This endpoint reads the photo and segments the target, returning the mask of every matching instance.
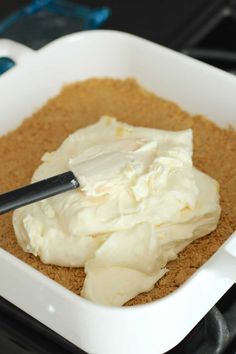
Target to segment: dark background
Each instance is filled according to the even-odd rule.
[[[233,2],[229,0],[144,0],[139,1],[131,0],[87,0],[78,1],[72,0],[72,2],[92,6],[108,6],[112,11],[111,17],[103,27],[104,28],[120,30],[132,33],[174,48],[178,48],[190,38],[197,31],[201,31],[201,27],[206,23],[210,24],[216,20],[215,16],[221,7]],[[11,12],[17,10],[30,2],[26,0],[0,0],[0,20],[7,16]]]

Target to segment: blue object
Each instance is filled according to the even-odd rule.
[[[2,74],[11,68],[15,65],[15,62],[9,58],[3,57],[1,58],[0,59],[0,75]]]
[[[79,5],[65,0],[33,0],[31,3],[20,10],[11,14],[0,23],[0,37],[14,40],[22,43],[34,49],[38,49],[48,43],[57,38],[67,34],[79,31],[100,28],[110,15],[110,9],[106,7],[93,8],[88,6]],[[14,65],[14,64],[10,59],[4,58],[0,58],[0,74]]]

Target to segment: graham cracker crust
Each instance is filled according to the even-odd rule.
[[[165,296],[175,290],[193,274],[222,244],[233,232],[236,228],[236,132],[232,128],[222,129],[206,118],[200,115],[192,116],[183,110],[174,103],[163,99],[143,89],[132,79],[121,80],[109,79],[91,79],[66,86],[58,96],[52,99],[30,118],[25,119],[20,127],[4,136],[0,137],[0,193],[16,188],[29,183],[33,172],[40,163],[40,159],[44,152],[55,150],[69,134],[82,127],[95,122],[103,115],[111,115],[130,124],[169,130],[180,130],[188,128],[193,129],[194,143],[194,152],[193,161],[195,166],[217,180],[220,185],[220,190],[222,213],[217,229],[209,235],[195,241],[179,254],[177,259],[168,263],[169,272],[157,282],[154,289],[147,293],[140,294],[125,305],[130,305],[147,303]],[[9,252],[75,293],[80,294],[85,275],[82,268],[66,268],[44,264],[36,257],[23,251],[16,242],[12,224],[12,213],[0,216],[0,247]]]

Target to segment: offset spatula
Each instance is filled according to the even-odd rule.
[[[3,214],[7,212],[21,207],[43,199],[45,199],[64,192],[78,188],[80,185],[77,179],[73,173],[70,171],[49,178],[29,185],[23,187],[0,195],[0,214]]]

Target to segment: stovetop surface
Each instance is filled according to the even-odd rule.
[[[110,17],[103,27],[104,28],[120,30],[132,33],[180,51],[230,72],[236,73],[236,0],[191,0],[191,6],[189,0],[164,0],[150,0],[135,2],[131,0],[120,0],[116,1],[108,0],[85,0],[73,2],[93,6],[108,6],[112,12]],[[85,353],[55,333],[2,298],[0,298],[0,354],[80,354]],[[180,344],[167,353],[172,354],[236,354],[236,285],[234,285],[216,305],[209,312]],[[12,12],[29,3],[24,0],[0,1],[0,21]],[[29,38],[27,44],[34,47],[34,43]],[[20,40],[17,36],[14,40]],[[47,36],[43,40],[47,41]]]

